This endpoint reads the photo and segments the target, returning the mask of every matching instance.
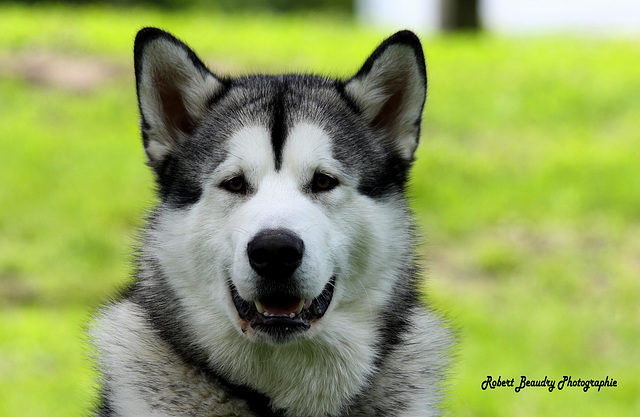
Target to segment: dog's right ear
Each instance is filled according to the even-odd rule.
[[[182,42],[168,33],[155,28],[143,28],[136,36],[134,48],[134,58],[137,94],[141,118],[141,128],[145,150],[151,166],[157,168],[169,153],[175,150],[180,143],[192,134],[195,127],[207,108],[207,104],[216,96],[222,93],[225,88],[224,83],[210,72],[192,50]]]

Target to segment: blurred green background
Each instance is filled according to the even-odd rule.
[[[431,35],[423,38],[430,84],[421,145],[413,174],[411,193],[423,237],[427,299],[448,316],[459,337],[447,390],[446,408],[452,416],[636,416],[640,414],[640,47],[637,40],[544,36],[512,38],[486,34]],[[95,396],[92,367],[83,331],[94,309],[128,279],[131,247],[146,210],[153,202],[152,181],[141,147],[132,66],[132,42],[138,28],[151,25],[167,29],[188,42],[217,73],[232,74],[251,72],[313,71],[345,78],[356,71],[375,46],[391,32],[355,25],[344,7],[334,3],[322,13],[299,10],[288,12],[187,8],[126,6],[122,6],[0,4],[0,416],[70,416],[86,414]],[[619,387],[585,392],[577,388],[549,392],[542,388],[481,390],[487,375],[505,378],[615,378]]]

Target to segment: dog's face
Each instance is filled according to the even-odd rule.
[[[350,202],[355,198],[353,184],[350,174],[332,155],[327,133],[319,126],[301,119],[287,133],[278,159],[274,153],[272,134],[266,125],[249,126],[236,132],[229,141],[229,156],[221,166],[217,198],[227,206],[229,228],[222,231],[228,244],[225,248],[228,258],[222,261],[229,272],[228,280],[234,306],[241,321],[240,326],[247,334],[263,334],[277,340],[285,340],[289,336],[303,334],[318,322],[332,305],[337,277],[350,268],[350,258],[358,255],[349,252],[351,235],[363,235],[356,230],[359,222]]]
[[[418,137],[426,83],[421,47],[414,35],[402,31],[382,44],[354,77],[345,82],[310,76],[257,76],[227,80],[213,75],[183,43],[158,29],[144,29],[136,38],[136,75],[145,150],[156,175],[161,202],[153,222],[152,245],[163,275],[196,323],[210,333],[231,326],[251,340],[283,344],[299,338],[312,338],[328,326],[329,316],[344,323],[375,312],[387,299],[403,254],[407,252],[407,218],[402,195]]]

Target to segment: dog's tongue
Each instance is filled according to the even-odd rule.
[[[297,313],[300,309],[301,299],[293,297],[287,296],[273,296],[269,297],[266,297],[260,300],[260,303],[264,311],[265,312],[272,315],[289,315],[293,313]]]

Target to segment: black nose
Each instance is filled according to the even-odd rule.
[[[262,277],[267,279],[280,280],[288,279],[298,267],[301,263],[304,250],[304,243],[296,234],[288,230],[282,229],[263,230],[255,236],[249,243],[247,247],[247,253],[251,267]]]

